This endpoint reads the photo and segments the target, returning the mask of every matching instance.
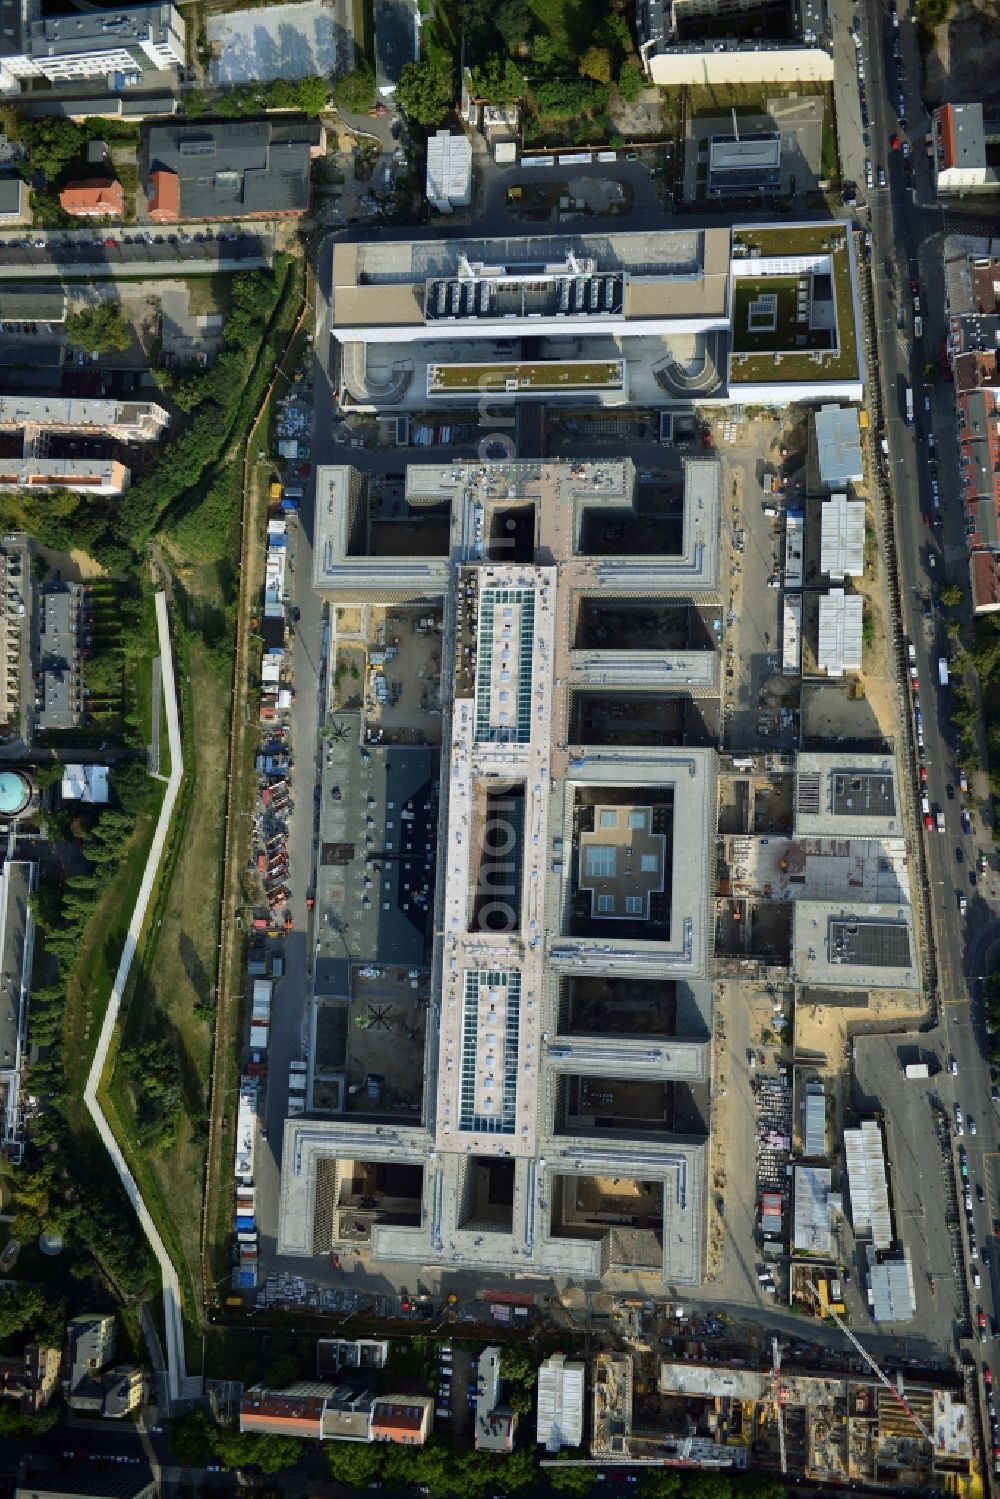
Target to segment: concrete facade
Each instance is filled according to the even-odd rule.
[[[371,1261],[456,1264],[599,1280],[631,1255],[671,1285],[697,1285],[702,1277],[705,1138],[678,1130],[593,1129],[569,1101],[589,1079],[640,1077],[653,1084],[704,1085],[708,1052],[702,1039],[564,1034],[560,996],[588,974],[636,983],[704,979],[713,946],[707,857],[715,821],[715,752],[660,744],[622,750],[575,740],[574,696],[618,680],[616,664],[601,677],[577,647],[579,610],[613,595],[643,607],[717,603],[720,584],[720,464],[691,458],[684,474],[684,519],[679,553],[610,555],[587,549],[592,512],[628,523],[634,515],[635,473],[630,461],[573,465],[543,462],[411,467],[404,486],[411,510],[448,508],[448,545],[439,557],[367,555],[366,488],[351,469],[319,471],[313,582],[331,603],[439,602],[443,607],[442,670],[449,696],[443,727],[435,911],[422,1124],[297,1114],[285,1123],[278,1252],[307,1257],[356,1240],[362,1225]],[[644,808],[644,845],[622,842],[622,882],[643,886],[643,912],[612,919],[592,905],[574,855],[602,808],[627,819],[631,808]],[[357,1211],[359,1162],[420,1169],[420,1207],[417,1222]],[[487,874],[490,797],[514,798],[508,845]],[[500,1171],[511,1183],[507,1214],[484,1214],[476,1183]],[[690,692],[668,656],[657,656],[641,690]],[[519,560],[496,560],[492,550],[513,505],[522,520]],[[634,1202],[599,1212],[603,1192]],[[655,871],[640,869],[643,851],[657,862]],[[613,654],[629,660],[628,640]]]

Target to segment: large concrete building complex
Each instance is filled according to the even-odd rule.
[[[439,610],[443,698],[442,749],[381,748],[377,737],[344,714],[327,758],[338,832],[321,830],[319,923],[341,934],[328,959],[320,943],[314,1035],[326,1030],[322,1000],[383,958],[403,915],[425,900],[434,917],[422,1100],[415,1120],[350,1112],[343,1077],[312,1078],[305,1113],[287,1120],[283,1151],[278,1253],[306,1257],[345,1245],[381,1261],[600,1279],[637,1268],[668,1285],[695,1286],[702,1278],[709,1034],[711,1030],[709,859],[715,827],[715,751],[664,733],[629,736],[614,719],[623,687],[656,706],[718,691],[716,651],[665,636],[659,650],[631,649],[614,624],[621,614],[675,610],[681,624],[699,607],[717,610],[720,586],[721,465],[689,459],[683,474],[683,521],[676,547],[640,537],[636,471],[629,460],[576,465],[545,462],[411,467],[406,476],[407,511],[428,555],[379,554],[378,498],[351,468],[318,473],[313,584],[333,605],[388,605],[422,629]],[[633,1002],[667,989],[677,996],[677,1024],[631,1034],[587,1020],[594,987]],[[404,860],[437,842],[418,876]],[[403,790],[380,790],[389,775],[407,780]]]
[[[341,408],[372,411],[474,403],[490,391],[504,398],[613,404],[740,401],[782,406],[793,400],[862,398],[854,250],[850,234],[831,223],[804,226],[748,226],[735,233],[724,227],[641,233],[539,235],[516,239],[339,242],[334,246],[331,309],[335,379]]]

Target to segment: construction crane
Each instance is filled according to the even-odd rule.
[[[782,1476],[787,1473],[784,1411],[788,1396],[787,1388],[780,1381],[781,1349],[777,1337],[772,1337],[773,1365],[772,1373],[775,1386],[775,1400]]]
[[[825,1309],[878,1379],[905,1411],[920,1433],[933,1449],[935,1444],[932,1434],[917,1416],[900,1390],[887,1376],[828,1302]],[[813,1293],[819,1302],[819,1297],[814,1284],[810,1282]]]

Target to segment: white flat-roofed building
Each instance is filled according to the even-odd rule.
[[[911,1260],[908,1249],[899,1257],[881,1258],[868,1250],[868,1299],[873,1321],[877,1323],[905,1323],[913,1320],[916,1310],[916,1300]]]
[[[103,805],[107,804],[109,799],[109,767],[90,764],[67,764],[64,769],[61,785],[61,796],[64,801],[79,801],[84,804]]]
[[[606,236],[568,235],[476,240],[340,242],[334,246],[331,326],[338,341],[398,343],[506,337],[529,333],[532,337],[633,336],[725,329],[729,318],[729,229],[709,229],[648,233],[612,233]]]
[[[1,1145],[15,1163],[20,1163],[24,1149],[25,1102],[22,1093],[23,1070],[28,1058],[27,1028],[35,930],[31,896],[36,887],[38,865],[23,860],[8,860],[0,871],[0,979],[3,983],[0,1010],[0,1100],[3,1111]]]
[[[794,1179],[793,1249],[801,1254],[815,1255],[826,1258],[833,1252],[833,1216],[831,1204],[832,1172],[827,1168],[796,1165]]]
[[[864,570],[865,520],[865,506],[863,501],[849,501],[845,493],[836,493],[823,503],[821,509],[821,571],[835,582],[842,582],[847,576],[861,576]]]
[[[875,1250],[886,1250],[892,1245],[893,1237],[882,1131],[875,1120],[863,1120],[859,1128],[844,1130],[845,1163],[848,1176],[852,1225],[856,1238],[870,1237]]]
[[[862,665],[863,639],[863,601],[860,595],[847,595],[843,589],[832,589],[819,598],[817,664],[829,677],[840,678],[847,672],[860,672]]]
[[[935,187],[939,195],[997,191],[1000,187],[1000,177],[995,166],[990,164],[987,151],[987,132],[982,103],[943,104],[933,111],[931,118],[931,133]],[[996,126],[994,121],[993,141],[996,141]]]
[[[60,489],[89,494],[121,495],[129,485],[130,472],[120,461],[109,459],[78,459],[46,458],[30,455],[19,459],[13,458],[0,459],[0,491],[19,489]]]
[[[472,144],[465,134],[439,130],[429,137],[427,144],[426,197],[431,206],[441,213],[451,213],[460,208],[468,207],[472,200]]]
[[[714,136],[710,138],[707,189],[709,196],[747,196],[753,193],[777,193],[781,187],[782,138],[780,132],[755,132],[742,135]]]
[[[562,1447],[576,1448],[582,1445],[584,1424],[585,1364],[577,1361],[567,1361],[565,1353],[552,1354],[538,1369],[536,1442],[550,1452],[556,1452]]]
[[[910,905],[813,899],[794,901],[792,921],[792,970],[799,983],[838,990],[873,989],[912,991],[920,988],[920,974]]]
[[[785,560],[784,573],[784,585],[787,590],[794,591],[801,589],[804,581],[804,553],[805,513],[799,509],[789,509],[786,513],[785,544],[784,555]]]
[[[782,673],[786,676],[797,676],[801,674],[801,645],[802,594],[798,592],[785,592],[782,597]]]
[[[832,837],[840,839],[855,837],[901,838],[905,831],[899,794],[896,759],[890,754],[839,753],[834,751],[800,752],[796,759],[795,816],[795,832],[798,837]]]
[[[16,428],[72,432],[81,435],[99,433],[126,442],[149,442],[157,440],[169,425],[169,414],[164,408],[152,402],[96,398],[64,398],[52,396],[0,395],[0,428]]]

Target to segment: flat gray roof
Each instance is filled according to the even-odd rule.
[[[361,721],[358,713],[340,713],[333,720],[334,733],[326,740],[323,770],[317,903],[320,956],[338,960],[348,951],[355,961],[406,966],[423,965],[433,894],[437,807],[436,787],[438,754],[430,747],[361,745]]]
[[[39,323],[60,323],[65,320],[66,298],[64,289],[41,286],[19,286],[5,282],[0,285],[0,321],[27,321]]]
[[[920,974],[916,954],[912,914],[909,906],[803,900],[796,900],[793,907],[792,967],[799,983],[842,988],[915,990],[920,986]]]
[[[868,837],[899,837],[904,832],[898,792],[895,755],[841,753],[834,751],[800,753],[796,760],[795,809],[795,832],[797,836]]]
[[[181,215],[197,218],[225,215],[302,212],[309,208],[311,153],[320,140],[322,128],[317,121],[286,119],[194,122],[156,125],[148,133],[149,172],[164,170],[179,177]]]

